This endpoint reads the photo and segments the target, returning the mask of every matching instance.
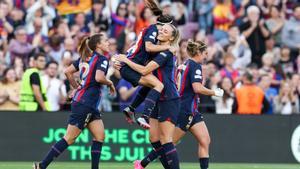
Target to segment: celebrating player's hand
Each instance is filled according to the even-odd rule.
[[[121,54],[119,55],[116,57],[115,56],[116,61],[121,62],[127,63],[126,62],[128,59],[126,55]]]
[[[224,90],[220,88],[218,88],[214,90],[215,95],[214,93],[214,95],[217,97],[223,97],[224,93]]]
[[[108,80],[110,81],[110,84],[108,86],[110,90],[110,95],[114,96],[116,94],[116,90],[112,81]]]
[[[111,60],[112,60],[113,64],[113,66],[115,69],[120,70],[122,66],[120,62],[116,60],[116,56],[113,56]]]

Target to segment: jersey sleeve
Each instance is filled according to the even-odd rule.
[[[38,74],[39,73],[34,72],[36,73],[32,73],[30,76],[30,84],[32,85],[36,85],[40,86],[40,78]]]
[[[165,64],[170,57],[173,57],[167,52],[161,52],[152,60],[155,62],[161,67]]]
[[[154,44],[156,44],[157,31],[153,29],[151,29],[148,31],[147,32],[144,36],[145,43],[146,42],[150,42]]]
[[[100,57],[102,58],[98,58],[100,59],[98,60],[96,69],[99,70],[104,71],[102,72],[106,73],[109,66],[109,62],[108,61],[105,57]]]
[[[201,65],[200,65],[196,64],[198,65],[193,65],[191,68],[189,73],[191,81],[191,84],[197,82],[203,83],[202,82],[203,78],[202,73],[202,69]]]
[[[79,71],[79,68],[80,58],[78,59],[72,63],[76,70]]]

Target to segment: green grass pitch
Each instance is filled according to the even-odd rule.
[[[209,169],[300,169],[300,164],[245,164],[229,163],[223,164],[225,163],[211,163]],[[76,162],[55,162],[48,167],[50,169],[89,169],[90,167],[90,163]],[[28,162],[0,162],[0,169],[31,169],[32,167],[32,163]],[[133,165],[130,163],[109,163],[105,162],[100,164],[100,169],[133,169]],[[182,169],[198,169],[200,168],[198,163],[182,163],[181,166]],[[153,163],[146,168],[151,169],[162,169],[162,166],[158,163]]]

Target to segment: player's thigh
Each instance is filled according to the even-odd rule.
[[[154,87],[158,85],[164,86],[163,85],[159,80],[160,79],[158,79],[152,74],[148,74],[146,75],[141,77],[139,81],[139,84],[145,86],[153,88]]]
[[[200,121],[202,122],[199,122],[193,125],[190,129],[191,132],[197,140],[202,146],[206,146],[210,144],[210,137],[207,126],[206,125],[204,121]]]
[[[87,127],[91,133],[93,137],[94,140],[98,141],[103,142],[105,137],[104,130],[104,125],[102,120],[100,119],[96,119],[98,120],[93,120],[92,122],[88,123]]]
[[[160,140],[160,134],[158,126],[158,122],[159,123],[157,119],[151,118],[149,120],[150,127],[149,131],[150,135],[150,142],[155,142]]]
[[[172,140],[175,129],[175,127],[174,123],[173,123],[169,121],[162,121],[164,122],[159,122],[160,139],[162,143],[163,144],[171,142],[173,142],[173,140]]]
[[[69,124],[67,127],[67,130],[65,135],[64,138],[67,142],[68,144],[72,144],[75,140],[80,134],[82,130],[77,127],[77,126]]]
[[[176,126],[173,137],[173,142],[174,144],[178,144],[178,143],[181,139],[184,135],[185,137],[186,132],[181,129],[177,127]]]

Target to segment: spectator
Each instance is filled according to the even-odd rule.
[[[65,103],[67,94],[66,93],[66,87],[63,82],[59,79],[57,78],[58,64],[57,62],[53,61],[52,61],[48,63],[46,67],[46,74],[42,76],[43,84],[45,84],[45,87],[47,91],[47,96],[50,107],[49,111],[56,111],[60,110],[60,105]]]
[[[173,14],[170,16],[174,16],[174,23],[179,26],[185,25],[187,21],[186,16],[185,14],[187,13],[186,8],[182,2],[177,2],[173,3]]]
[[[9,14],[10,22],[13,28],[15,28],[19,26],[25,25],[25,23],[24,18],[25,14],[22,10],[17,8],[13,8],[11,12]]]
[[[162,1],[160,4],[160,6],[163,12],[163,15],[168,15],[172,16],[172,10],[171,6],[172,8],[172,3],[168,0],[164,0],[166,1]]]
[[[227,38],[227,32],[229,27],[233,22],[235,18],[234,13],[234,8],[230,1],[231,0],[216,0],[216,4],[214,8],[213,9],[214,30],[214,32],[213,33],[216,40],[217,41]]]
[[[61,57],[64,51],[64,47],[62,43],[61,44],[62,40],[62,36],[61,38],[59,35],[52,35],[54,36],[50,37],[49,41],[50,49],[49,54],[51,58],[57,62],[59,62],[61,59]]]
[[[147,7],[143,7],[143,8],[139,13],[138,11],[136,15],[137,17],[135,25],[135,33],[138,35],[142,30],[150,25],[150,21],[149,23],[151,17],[153,17],[152,11],[148,8]]]
[[[285,20],[280,15],[280,11],[278,6],[276,6],[272,5],[271,7],[270,5],[270,18],[266,20],[266,25],[269,30],[274,37],[276,44],[276,46],[279,46],[281,43],[281,31],[284,25]]]
[[[25,66],[21,58],[17,58],[14,60],[13,67],[15,71],[16,77],[18,80],[21,80],[24,72]]]
[[[298,56],[296,55],[300,47],[300,28],[299,30],[300,24],[300,5],[296,5],[294,9],[294,16],[290,18],[287,22],[285,22],[282,32],[282,40],[283,44],[290,48],[292,51],[296,53],[294,57]]]
[[[91,20],[94,25],[99,27],[101,31],[107,31],[109,27],[109,17],[107,13],[106,11],[105,13],[105,0],[93,0],[93,3],[91,12],[87,17],[89,22]]]
[[[253,76],[249,71],[245,72],[242,78],[243,78],[243,85],[235,90],[235,94],[236,98],[234,101],[233,106],[233,113],[240,114],[250,114],[257,115],[265,113],[268,111],[270,106],[268,101],[262,89],[257,86],[253,81]]]
[[[295,66],[293,61],[290,55],[291,51],[289,50],[291,49],[285,46],[281,48],[281,57],[279,61],[279,65],[281,66],[283,71],[284,71],[285,75],[289,75],[293,73],[294,73],[295,69],[294,71],[294,66]]]
[[[184,39],[180,41],[179,44],[179,50],[178,54],[177,65],[181,65],[182,64],[188,59],[187,48],[187,40]]]
[[[199,14],[198,21],[200,29],[205,31],[206,33],[210,34],[212,32],[213,20],[212,12],[214,5],[212,1],[208,0],[200,0],[196,1],[196,9],[198,9],[198,16]]]
[[[295,95],[297,95],[298,101],[299,106],[300,104],[300,74],[294,73],[291,78],[291,82],[290,82],[292,90]],[[298,111],[299,112],[300,112],[299,108]],[[300,106],[299,107],[300,109]]]
[[[240,35],[240,32],[237,26],[230,26],[229,29],[228,33],[229,37],[228,39],[229,47],[228,47],[230,51],[226,51],[234,56],[235,60],[233,64],[233,68],[236,69],[241,70],[246,68],[251,62],[251,51],[248,44],[243,35]]]
[[[280,89],[279,96],[275,98],[275,113],[278,114],[288,115],[293,114],[299,114],[299,102],[298,97],[293,91],[288,82],[283,82]]]
[[[212,62],[207,63],[207,64],[202,66],[203,76],[203,82],[202,82],[206,88],[215,88],[218,82],[219,82],[218,78],[208,78],[217,76],[216,74],[217,70],[216,65]],[[199,104],[199,109],[204,113],[214,113],[216,112],[215,107],[215,102],[212,98],[211,96],[204,95],[200,95],[199,98],[201,101]]]
[[[75,22],[74,24],[79,27],[79,30],[82,35],[88,34],[90,31],[89,27],[87,26],[86,21],[85,14],[83,13],[79,13],[77,14],[76,14],[75,18]]]
[[[4,73],[4,78],[0,84],[0,110],[6,110],[15,111],[19,110],[18,106],[19,100],[20,84],[20,81],[17,80],[15,72],[13,68],[8,68],[4,70],[3,75]]]
[[[243,23],[240,27],[240,29],[242,33],[246,38],[251,50],[252,54],[252,60],[251,58],[252,63],[255,63],[259,66],[261,66],[261,57],[265,52],[265,39],[269,37],[270,33],[266,27],[264,20],[259,18],[260,14],[259,8],[255,6],[251,6],[247,8],[247,21]]]
[[[3,36],[5,33],[6,35],[12,33],[14,30],[13,25],[8,21],[9,17],[8,18],[9,11],[9,7],[8,3],[4,1],[0,1],[0,36]]]
[[[273,37],[271,35],[268,39],[267,38],[265,42],[266,48],[266,53],[268,53],[274,56],[273,60],[273,64],[277,64],[279,62],[280,58],[280,48],[276,46],[275,45],[275,41]]]
[[[261,75],[268,74],[272,75],[274,73],[273,70],[272,66],[273,64],[273,60],[274,56],[270,53],[267,53],[263,55],[262,60],[263,65],[262,66],[259,71],[260,76]]]
[[[224,59],[224,69],[223,67],[220,71],[220,74],[222,78],[228,77],[229,78],[235,83],[239,80],[239,74],[238,70],[237,70],[233,68],[233,64],[235,59],[233,55],[229,53],[226,53]]]
[[[132,103],[132,102],[135,98],[138,93],[139,87],[133,87],[130,83],[123,79],[121,79],[118,84],[117,86],[117,90],[119,95],[119,110],[122,111]],[[136,110],[136,112],[142,112],[144,108],[143,109],[144,105],[145,104],[141,104]]]
[[[118,6],[116,12],[117,13],[112,13],[111,18],[112,20],[110,33],[111,37],[118,39],[125,29],[126,26],[128,22],[128,13],[127,4],[123,2],[120,2]]]
[[[47,43],[48,39],[48,37],[42,34],[41,30],[42,28],[42,18],[38,17],[37,16],[34,20],[33,27],[34,27],[34,31],[33,33],[28,35],[27,40],[33,47],[42,46]]]
[[[223,78],[220,84],[220,89],[221,87],[224,91],[224,95],[221,99],[221,97],[217,97],[213,96],[212,98],[214,99],[216,103],[215,102],[216,108],[216,114],[231,114],[232,112],[232,106],[234,101],[233,96],[233,83],[231,79],[227,77],[226,77],[224,78]]]
[[[4,71],[7,67],[7,66],[4,56],[4,52],[0,50],[0,79],[4,78],[3,77],[3,73]]]
[[[277,90],[275,88],[271,87],[272,80],[272,76],[269,75],[269,74],[265,74],[261,76],[259,84],[259,87],[263,90],[266,97],[268,101],[270,106],[266,113],[264,114],[273,114],[274,108],[274,99],[278,94]]]
[[[27,42],[27,35],[26,31],[24,27],[18,27],[17,29],[16,27],[15,33],[14,31],[16,39],[11,40],[9,44],[8,49],[10,53],[10,59],[11,63],[13,63],[15,58],[18,57],[20,57],[23,61],[24,63],[28,63],[29,54],[32,50],[33,48],[31,44]]]
[[[19,104],[21,112],[22,111],[37,111],[39,110],[48,111],[50,108],[46,94],[46,87],[44,83],[41,78],[40,73],[45,67],[46,61],[45,54],[41,53],[39,53],[34,56],[33,65],[28,69],[27,69],[23,75],[22,80],[20,95],[20,100]]]
[[[56,15],[55,13],[55,9],[47,5],[47,0],[41,0],[37,1],[31,6],[27,9],[26,22],[26,28],[28,33],[30,34],[34,33],[34,28],[33,24],[36,17],[40,17],[42,20],[42,27],[41,29],[42,35],[47,36],[48,34],[49,26],[52,26],[52,19],[54,19]]]

